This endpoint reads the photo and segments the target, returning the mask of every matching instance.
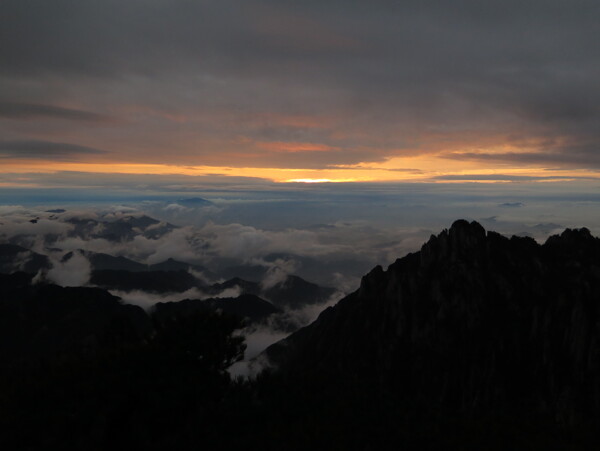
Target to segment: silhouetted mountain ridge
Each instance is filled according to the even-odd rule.
[[[520,411],[553,416],[560,423],[570,425],[600,417],[600,239],[592,237],[588,229],[568,229],[540,245],[530,238],[507,238],[494,232],[486,232],[479,223],[460,220],[423,245],[421,250],[399,259],[385,271],[379,265],[363,278],[359,289],[323,312],[315,322],[267,349],[265,353],[281,374],[298,379],[317,379],[333,386],[340,380],[355,380],[378,388],[377,393],[393,393],[409,405],[414,403],[430,412],[484,412],[521,407]]]
[[[15,244],[5,243],[0,245],[0,273],[10,273],[20,271],[22,271],[34,274],[43,269],[49,269],[51,265],[47,256],[39,254],[24,247]]]
[[[212,298],[203,300],[191,299],[186,299],[175,302],[158,303],[154,305],[152,314],[156,321],[164,321],[164,318],[169,318],[173,316],[188,316],[202,310],[210,310],[219,311],[242,318],[254,323],[264,321],[271,315],[281,312],[270,303],[254,295],[248,294],[244,294],[234,298]]]
[[[263,297],[279,308],[284,309],[299,309],[309,305],[320,304],[325,302],[337,291],[333,288],[320,286],[294,275],[288,275],[267,288],[260,283],[247,281],[237,277],[233,278],[222,283],[213,285],[212,290],[216,292],[237,287],[241,290],[242,293],[251,294]]]
[[[103,290],[97,288],[71,287],[65,288],[54,285],[45,284],[31,285],[32,276],[24,273],[17,273],[10,275],[0,275],[0,361],[2,366],[25,362],[32,364],[43,362],[56,362],[69,355],[93,355],[98,349],[117,348],[142,342],[150,336],[152,329],[151,320],[142,309],[132,305],[122,304],[118,298]]]
[[[183,292],[193,288],[203,288],[205,284],[186,271],[150,271],[138,272],[118,270],[96,270],[91,273],[90,284],[98,286],[107,289],[126,291],[138,290],[142,291],[158,293]]]
[[[201,309],[186,315],[176,313],[160,320],[136,306],[122,304],[119,299],[98,288],[65,288],[54,285],[31,284],[32,276],[24,272],[8,275],[0,274],[0,427],[1,441],[5,449],[79,449],[87,443],[94,449],[121,449],[125,445],[130,448],[159,449],[194,449],[200,441],[209,443],[206,449],[215,449],[227,423],[222,419],[221,406],[231,384],[226,368],[242,357],[244,349],[243,338],[232,334],[243,325],[238,318],[210,309]]]
[[[32,275],[21,271],[10,275],[0,274],[0,368],[27,364],[35,366],[44,363],[54,364],[66,357],[80,356],[93,358],[96,350],[113,351],[126,347],[143,345],[155,335],[157,329],[168,323],[178,320],[193,321],[196,316],[218,313],[250,323],[264,321],[271,315],[280,311],[271,304],[253,295],[243,295],[233,298],[217,298],[202,300],[184,300],[179,302],[159,303],[148,313],[140,307],[123,303],[119,298],[100,288],[82,287],[64,287],[42,283],[34,284]],[[153,273],[131,273],[146,276]],[[170,327],[178,327],[174,322]]]

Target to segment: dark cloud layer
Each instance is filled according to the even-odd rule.
[[[546,151],[538,152],[502,152],[498,153],[478,152],[470,152],[448,153],[444,155],[445,158],[463,160],[471,160],[485,162],[506,162],[516,164],[539,164],[547,167],[568,168],[600,168],[600,146],[589,143],[591,145],[579,147],[577,146],[572,147],[568,146],[555,149],[550,148]]]
[[[0,130],[11,139],[49,139],[43,120],[59,117],[91,122],[98,115],[115,115],[127,120],[115,130],[78,128],[69,132],[78,140],[91,139],[121,149],[123,160],[161,161],[168,147],[172,163],[310,167],[384,160],[391,156],[446,151],[476,151],[485,146],[509,143],[527,155],[516,159],[524,164],[568,164],[598,167],[600,101],[599,2],[582,0],[536,1],[356,1],[167,1],[5,0],[0,5],[0,97],[5,103],[0,116],[37,117],[42,123],[29,129],[0,124]],[[288,153],[261,147],[260,142],[318,143],[332,147],[322,152]],[[469,153],[459,153],[456,158],[469,158]]]
[[[89,147],[66,143],[44,141],[32,140],[26,141],[0,141],[0,158],[31,159],[38,159],[42,158],[52,160],[66,160],[75,158],[79,155],[90,154],[101,154],[106,153],[105,151]]]
[[[535,176],[519,175],[497,174],[471,174],[457,175],[451,174],[453,175],[442,175],[433,177],[434,180],[447,181],[501,181],[524,182],[560,180],[571,180],[575,179],[584,180],[597,180],[597,178],[580,176],[579,177],[569,176]]]
[[[0,117],[25,120],[43,117],[78,121],[101,122],[108,121],[107,117],[92,112],[54,106],[52,105],[47,105],[20,103],[0,102]]]

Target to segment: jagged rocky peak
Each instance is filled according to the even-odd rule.
[[[486,235],[485,229],[475,221],[470,222],[461,219],[454,222],[449,229],[445,229],[437,235],[432,235],[428,241],[421,248],[420,252],[410,254],[397,260],[390,268],[391,272],[403,271],[413,267],[427,268],[438,263],[450,264],[466,259],[475,264],[484,257],[488,236],[491,241],[508,239],[494,232],[490,232]],[[379,264],[365,276],[361,282],[360,292],[364,293],[368,289],[382,285],[386,279],[386,272]]]
[[[577,229],[573,229],[567,228],[559,235],[550,236],[549,241],[561,240],[565,241],[569,241],[573,243],[582,243],[588,241],[593,241],[598,239],[594,237],[592,237],[590,230],[584,227]]]
[[[531,238],[506,237],[494,232],[486,232],[479,223],[461,220],[428,241],[419,251],[399,259],[385,271],[379,265],[363,278],[360,288],[321,314],[317,321],[267,349],[266,355],[283,374],[355,376],[360,381],[374,376],[384,389],[426,405],[464,412],[529,405],[538,413],[560,417],[560,421],[575,422],[579,414],[600,418],[600,267],[600,241],[586,229],[568,229],[541,245]]]
[[[454,222],[449,229],[445,229],[437,235],[432,235],[428,241],[421,248],[420,252],[410,254],[397,260],[390,268],[406,269],[407,265],[413,265],[417,264],[422,267],[426,267],[440,261],[455,262],[468,256],[473,259],[484,250],[488,237],[492,240],[508,240],[495,232],[490,232],[486,235],[485,229],[475,221],[470,222],[461,219]],[[379,265],[363,277],[361,284],[361,292],[368,286],[376,286],[384,280],[386,271]]]
[[[360,294],[365,293],[381,285],[384,281],[386,276],[384,271],[381,265],[377,265],[376,267],[371,270],[368,274],[362,277],[360,286],[359,291]]]
[[[579,229],[566,229],[559,235],[554,235],[548,238],[544,247],[555,253],[559,253],[565,257],[563,258],[576,259],[587,261],[591,259],[597,259],[600,254],[600,239],[593,236],[587,228],[581,228]]]
[[[429,241],[421,247],[421,257],[425,265],[435,259],[443,259],[448,258],[453,261],[481,246],[486,241],[486,231],[480,224],[474,221],[470,222],[461,219],[454,222],[449,230],[444,230],[436,236],[432,235]]]

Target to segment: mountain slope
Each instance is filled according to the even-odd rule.
[[[64,356],[73,354],[90,355],[100,349],[121,347],[142,342],[151,335],[152,327],[150,319],[142,309],[136,306],[122,304],[118,298],[101,289],[76,287],[65,288],[54,285],[31,285],[31,276],[24,273],[15,273],[11,275],[0,275],[0,367],[16,363],[46,361],[53,362],[60,361]]]
[[[142,272],[156,272],[160,271],[165,272],[172,272],[182,271],[187,272],[191,270],[204,275],[208,278],[215,278],[217,276],[202,266],[179,261],[169,258],[162,262],[149,265],[121,256],[113,256],[109,254],[87,251],[80,249],[77,251],[89,260],[93,270],[104,271],[104,270],[115,271]],[[68,252],[62,258],[63,263],[73,258],[74,252]]]
[[[158,321],[165,321],[165,318],[169,318],[176,315],[182,316],[191,315],[199,311],[206,310],[222,311],[224,313],[245,319],[251,323],[257,323],[266,320],[269,316],[281,312],[268,302],[254,295],[245,294],[235,298],[213,298],[204,300],[192,299],[187,299],[176,302],[157,303],[153,309],[153,318]]]
[[[0,273],[10,273],[18,271],[23,271],[31,274],[35,274],[42,269],[47,269],[51,266],[48,257],[34,252],[18,245],[5,243],[6,244],[0,244]]]
[[[551,416],[564,425],[600,417],[600,240],[591,236],[587,229],[568,230],[540,245],[530,238],[506,238],[494,232],[486,232],[479,224],[457,221],[446,231],[430,239],[419,251],[398,260],[385,271],[378,266],[364,277],[359,289],[322,313],[314,323],[267,349],[265,354],[281,374],[309,380],[317,378],[328,386],[340,380],[353,380],[376,389],[377,394],[393,393],[401,399],[432,411],[469,412],[495,412],[499,409],[513,409]]]
[[[265,289],[260,283],[247,281],[237,277],[212,286],[212,290],[216,293],[228,289],[237,287],[245,294],[251,294],[263,297],[280,309],[289,309],[293,310],[300,309],[309,305],[324,303],[335,293],[335,289],[328,287],[323,287],[307,281],[297,276],[291,275],[287,275],[284,279],[273,285]]]

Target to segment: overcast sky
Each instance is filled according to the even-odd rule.
[[[65,171],[220,174],[259,177],[277,181],[297,179],[392,180],[483,180],[491,174],[548,178],[596,177],[600,168],[600,20],[599,1],[479,1],[316,1],[52,0],[2,0],[0,8],[0,172],[14,174],[5,185],[20,185],[14,175],[44,170]]]

